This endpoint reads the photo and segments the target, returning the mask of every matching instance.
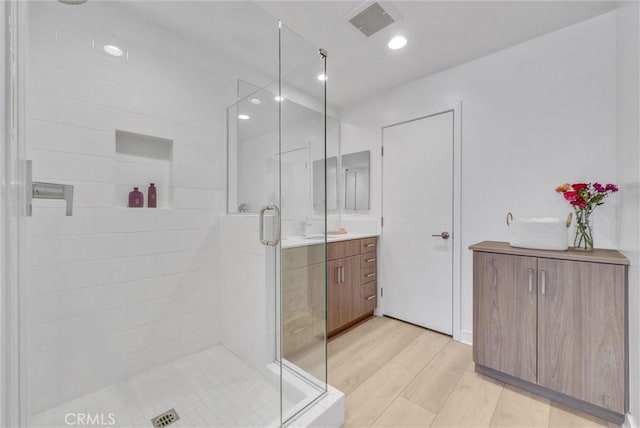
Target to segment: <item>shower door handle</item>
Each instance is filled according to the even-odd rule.
[[[280,236],[281,232],[280,227],[280,212],[279,208],[275,205],[266,205],[261,208],[259,216],[259,239],[262,244],[268,246],[277,246],[280,241]],[[264,223],[265,215],[267,211],[273,211],[275,215],[274,214],[275,221],[274,236],[274,240],[269,240],[264,237]]]
[[[32,182],[32,162],[29,160],[25,162],[25,180],[26,202],[26,212],[27,216],[32,216],[32,212],[33,208],[32,203],[32,199],[47,199],[64,200],[66,204],[66,216],[72,216],[73,208],[74,186],[63,184],[40,182]]]

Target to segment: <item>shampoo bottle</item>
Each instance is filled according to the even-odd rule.
[[[154,183],[150,183],[150,185],[148,188],[148,207],[151,208],[156,208],[157,206],[157,188],[156,188]]]
[[[144,201],[144,197],[142,192],[140,192],[138,187],[134,187],[134,190],[129,193],[129,207],[143,207]]]

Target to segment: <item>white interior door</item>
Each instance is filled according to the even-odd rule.
[[[451,335],[453,328],[453,239],[453,172],[454,116],[452,110],[432,116],[384,128],[383,133],[383,215],[384,221],[380,245],[380,278],[383,289],[383,312],[387,315]]]

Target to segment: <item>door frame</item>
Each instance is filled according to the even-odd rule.
[[[462,99],[458,101],[422,111],[410,117],[404,118],[383,124],[380,130],[380,138],[382,158],[381,163],[381,184],[384,182],[384,129],[390,127],[431,117],[450,112],[453,112],[453,171],[452,176],[453,192],[452,203],[453,207],[452,230],[451,234],[453,251],[452,270],[452,289],[453,339],[468,344],[472,344],[472,331],[461,329],[461,249],[462,237],[461,214],[461,202],[462,190],[461,186],[462,170],[462,110],[463,104]],[[381,296],[377,313],[384,316],[384,296]],[[383,185],[381,185],[381,216],[384,219],[384,198]],[[381,229],[381,245],[384,245],[384,225]],[[379,284],[380,288],[384,288],[384,284]]]

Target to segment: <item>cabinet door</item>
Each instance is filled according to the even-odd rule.
[[[343,299],[341,302],[344,310],[341,314],[345,317],[341,319],[344,324],[349,323],[363,314],[363,305],[361,297],[361,290],[360,281],[361,277],[360,260],[360,256],[353,256],[341,260],[344,270],[344,281],[342,285]]]
[[[330,261],[328,264],[329,292],[328,323],[328,329],[330,332],[347,324],[362,314],[362,307],[360,285],[360,256],[353,256]]]
[[[341,260],[335,260],[329,261],[327,265],[328,273],[327,271],[328,283],[328,306],[327,310],[328,314],[327,327],[328,331],[330,332],[340,327],[340,290],[342,285],[341,282]]]
[[[533,257],[518,256],[478,252],[474,252],[473,278],[474,290],[474,340],[473,355],[476,363],[531,382],[536,382],[536,299],[536,285],[537,259]]]
[[[625,266],[546,259],[538,259],[539,294],[538,307],[539,384],[576,398],[624,414],[625,356]]]

